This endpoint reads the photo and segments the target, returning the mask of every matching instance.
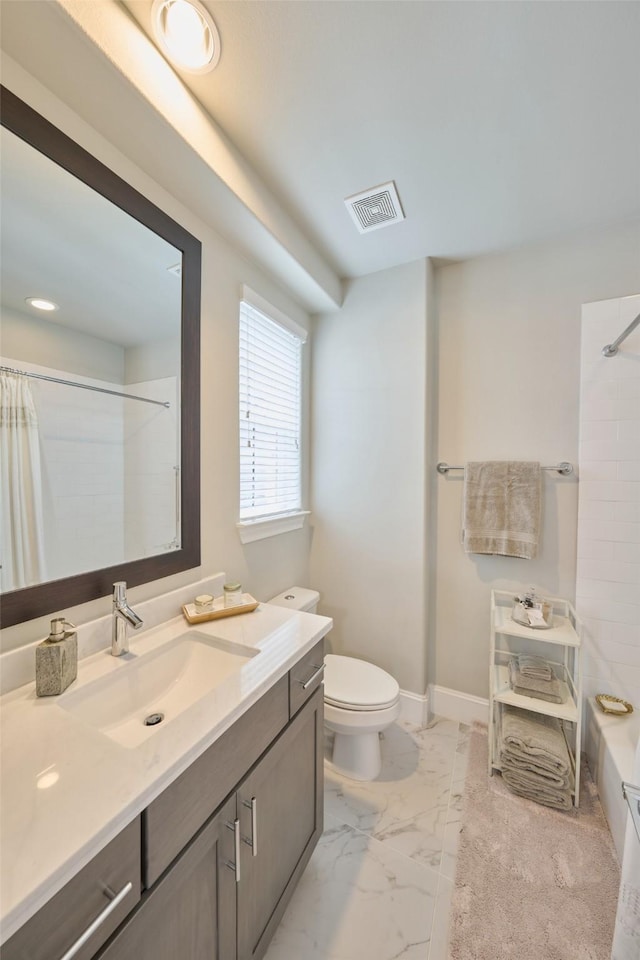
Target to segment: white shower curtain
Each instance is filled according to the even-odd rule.
[[[25,376],[0,372],[0,469],[2,512],[1,544],[2,548],[2,561],[1,579],[3,592],[40,582],[45,579],[44,537],[40,453],[37,415],[30,384]]]

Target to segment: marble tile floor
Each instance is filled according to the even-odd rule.
[[[325,830],[269,948],[264,960],[447,960],[447,939],[460,821],[461,792],[466,772],[468,726],[437,717],[426,729],[401,721],[385,731],[382,745],[383,765],[380,777],[372,783],[360,783],[341,777],[325,763]]]

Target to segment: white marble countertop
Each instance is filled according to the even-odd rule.
[[[105,649],[79,662],[78,678],[61,697],[36,698],[33,682],[0,697],[2,789],[0,819],[0,939],[3,943],[225,731],[332,628],[331,619],[262,603],[254,612],[191,626],[180,616],[139,636],[130,633],[130,654],[115,659]],[[65,698],[102,677],[126,669],[132,660],[167,643],[189,631],[219,638],[260,651],[245,661],[241,669],[169,722],[154,728],[145,741],[133,749],[122,746],[63,707]]]

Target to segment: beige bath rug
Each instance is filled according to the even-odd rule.
[[[620,873],[613,844],[592,779],[583,763],[580,808],[566,812],[557,811],[511,794],[498,774],[487,777],[487,729],[477,726],[472,730],[469,751],[469,765],[463,796],[463,813],[451,918],[449,960],[610,960]]]

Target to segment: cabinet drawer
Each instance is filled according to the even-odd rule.
[[[144,867],[145,886],[149,888],[158,878],[234,788],[247,771],[266,749],[288,722],[288,680],[286,676],[278,682],[147,808],[143,816],[146,857]]]
[[[2,946],[2,960],[57,960],[62,957],[130,882],[132,888],[111,911],[74,956],[74,960],[89,960],[125,918],[140,898],[141,874],[141,829],[140,818],[136,818],[16,933]]]
[[[292,717],[303,705],[318,687],[322,681],[324,658],[324,639],[322,639],[292,668],[289,674],[289,716]]]

